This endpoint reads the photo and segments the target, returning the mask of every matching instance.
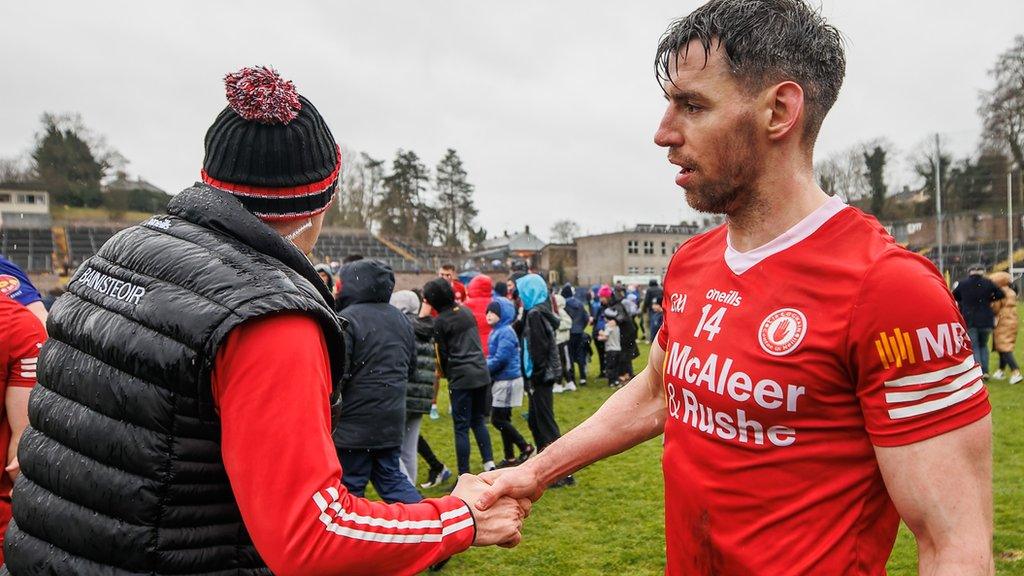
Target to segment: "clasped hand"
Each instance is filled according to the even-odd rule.
[[[521,540],[523,521],[529,514],[532,506],[532,500],[525,498],[516,499],[508,496],[500,496],[485,510],[480,509],[476,504],[484,493],[492,486],[477,476],[464,474],[459,477],[458,482],[451,494],[463,500],[470,508],[474,516],[476,527],[476,534],[473,545],[480,546],[498,545],[509,548],[516,546]]]

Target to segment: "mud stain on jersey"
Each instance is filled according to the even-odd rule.
[[[724,573],[722,568],[723,562],[722,556],[712,542],[712,525],[709,512],[705,509],[701,511],[700,515],[694,522],[692,526],[692,535],[699,551],[698,557],[694,559],[695,568],[700,576],[713,576]]]

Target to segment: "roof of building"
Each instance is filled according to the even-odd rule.
[[[504,248],[514,252],[532,252],[540,251],[547,244],[536,236],[531,233],[528,228],[525,231],[507,236],[502,236],[485,240],[481,247],[481,252],[496,250]]]
[[[671,234],[697,234],[700,228],[695,224],[684,223],[679,225],[663,224],[637,224],[634,228],[633,232],[638,233]]]
[[[126,191],[139,190],[150,192],[157,192],[167,194],[164,190],[144,180],[140,176],[134,179],[128,178],[126,174],[120,173],[117,178],[104,186],[103,190],[108,192],[122,190]]]

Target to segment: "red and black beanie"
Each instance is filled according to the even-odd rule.
[[[313,105],[297,92],[291,81],[283,80],[275,70],[261,66],[243,69],[224,77],[228,105],[217,117],[205,136],[205,155],[201,177],[206,184],[233,194],[251,212],[263,220],[276,221],[310,217],[325,211],[333,200],[341,167],[340,150],[324,120]]]

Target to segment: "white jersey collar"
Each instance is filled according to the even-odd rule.
[[[738,251],[732,246],[731,239],[727,233],[727,243],[724,256],[727,265],[737,275],[741,275],[754,266],[770,256],[781,252],[793,246],[808,237],[834,216],[848,206],[837,196],[832,196],[821,206],[792,227],[764,245],[745,252]]]

